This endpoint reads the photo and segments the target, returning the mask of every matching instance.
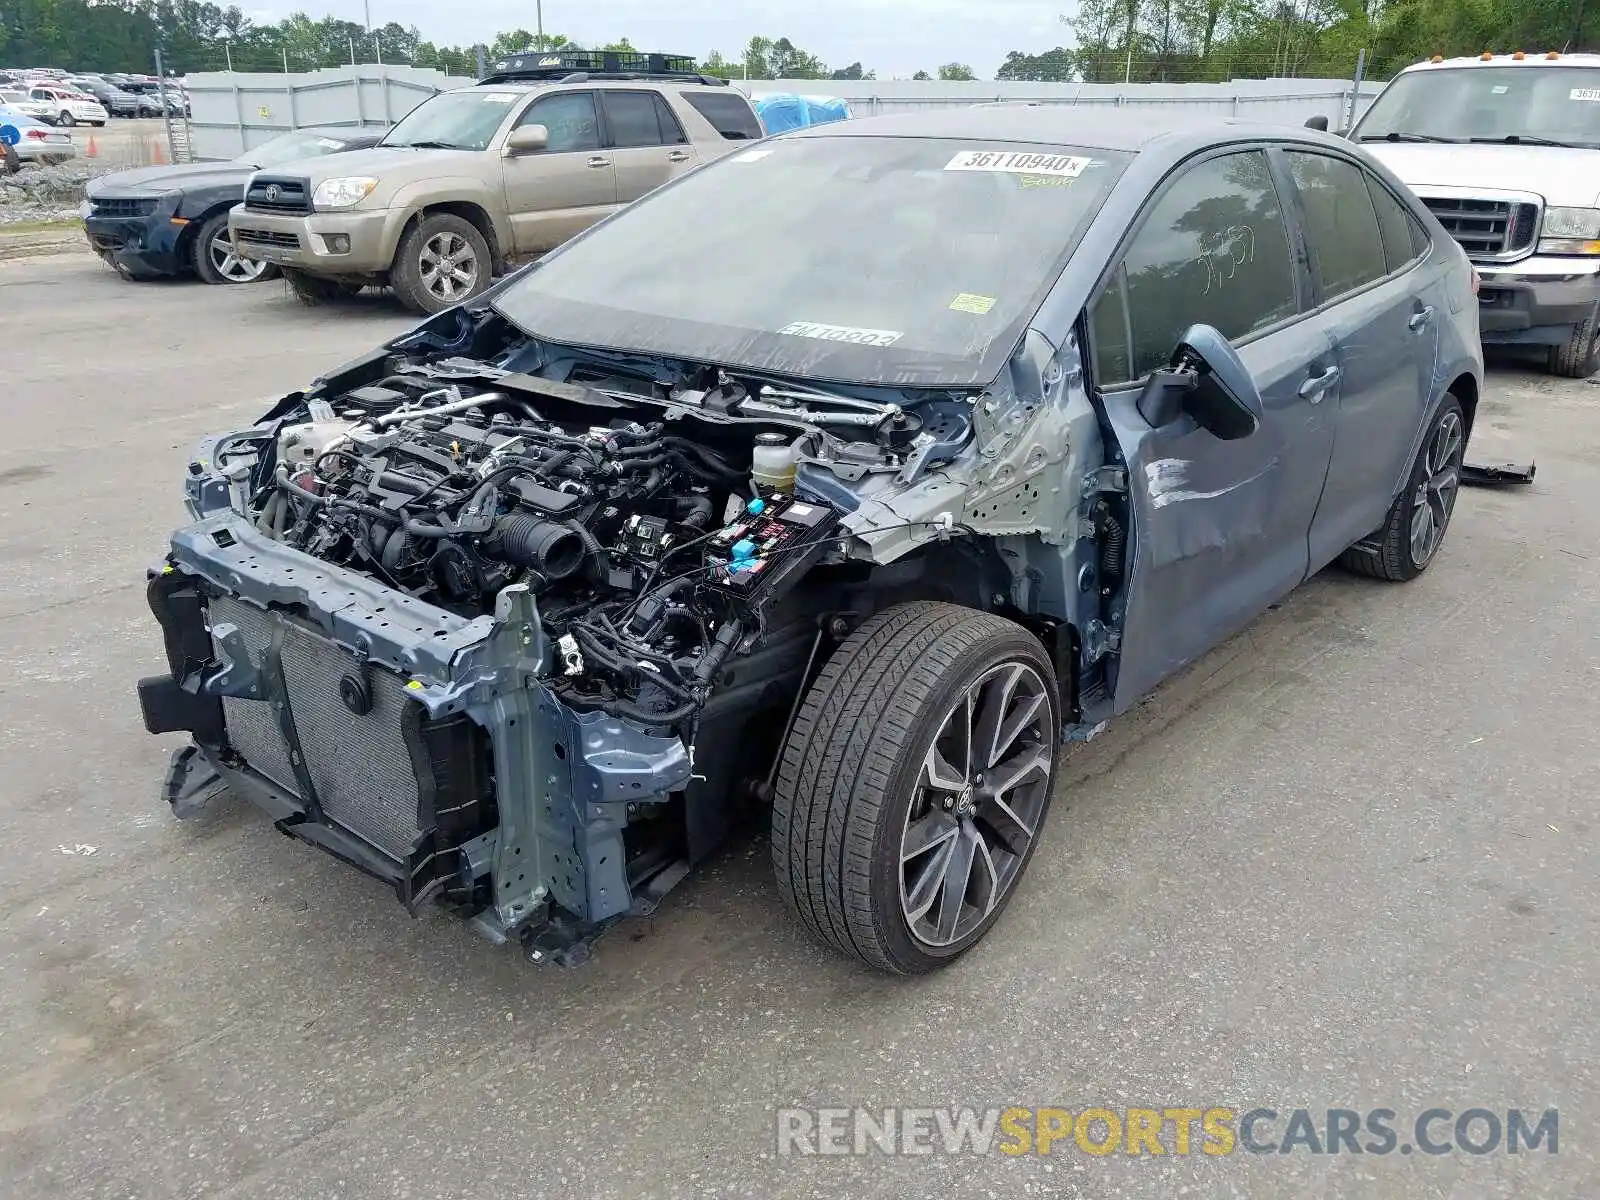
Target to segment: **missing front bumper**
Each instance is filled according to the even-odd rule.
[[[681,740],[651,734],[614,717],[570,710],[540,681],[547,653],[533,597],[517,587],[503,592],[495,616],[469,621],[283,546],[231,513],[209,516],[174,535],[170,560],[151,575],[149,602],[164,631],[170,674],[140,682],[141,705],[151,732],[190,732],[195,751],[170,769],[166,790],[176,812],[218,781],[267,812],[282,830],[388,882],[410,908],[432,898],[477,916],[488,932],[519,935],[560,915],[579,932],[601,928],[633,909],[641,878],[630,875],[624,827],[683,791],[691,776]],[[350,708],[340,685],[364,678],[371,707],[363,713]]]

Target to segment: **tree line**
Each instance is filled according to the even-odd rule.
[[[1382,77],[1427,55],[1593,47],[1600,22],[1584,11],[1585,0],[1080,0],[1076,14],[1061,19],[1075,44],[1039,51],[1013,50],[1000,68],[997,79],[1047,81],[1203,81],[1282,76],[1346,77],[1353,71],[1359,50],[1368,50],[1368,76]],[[408,64],[466,76],[475,74],[480,47],[439,45],[423,39],[417,29],[390,22],[371,30],[356,22],[297,13],[271,25],[252,22],[239,7],[200,0],[0,0],[0,66],[57,66],[78,70],[148,72],[158,48],[170,70],[304,71],[354,62]],[[703,71],[733,79],[876,79],[876,73],[858,61],[834,69],[787,38],[756,37],[732,56],[713,51],[702,59]],[[513,29],[501,33],[481,51],[488,60],[512,51],[572,46],[566,37]],[[952,61],[913,79],[968,80],[978,78],[970,65]],[[626,39],[595,48],[633,50]]]

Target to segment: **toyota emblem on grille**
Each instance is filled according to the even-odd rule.
[[[276,201],[279,197],[280,192],[277,185],[269,185],[265,191],[265,199],[270,202]]]

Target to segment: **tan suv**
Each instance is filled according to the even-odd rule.
[[[436,95],[412,110],[371,150],[346,153],[335,163],[308,160],[252,175],[243,202],[229,213],[230,238],[241,257],[278,264],[299,298],[310,304],[372,284],[388,284],[409,308],[430,314],[482,292],[512,261],[545,253],[627,203],[697,166],[764,134],[748,99],[721,80],[693,72],[693,61],[663,56],[568,53],[512,55],[476,86]]]

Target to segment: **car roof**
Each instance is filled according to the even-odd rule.
[[[1489,58],[1481,55],[1424,61],[1404,68],[1402,74],[1434,70],[1518,66],[1589,68],[1600,66],[1600,54],[1552,52],[1525,52],[1520,59],[1509,53],[1490,54]]]
[[[855,119],[796,130],[784,137],[865,137],[959,139],[1038,144],[1139,153],[1161,146],[1181,155],[1218,143],[1257,139],[1328,144],[1330,138],[1303,127],[1226,119],[1209,114],[1184,114],[1148,109],[1108,109],[1070,104],[1001,104],[944,111],[918,112]]]

